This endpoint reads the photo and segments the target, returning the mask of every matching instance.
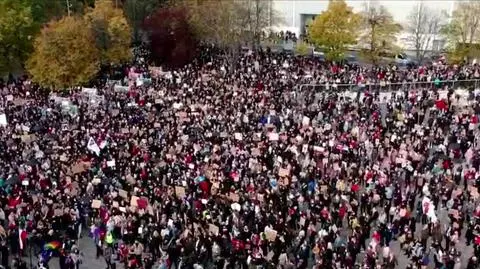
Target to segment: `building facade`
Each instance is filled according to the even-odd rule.
[[[274,28],[277,30],[295,32],[298,36],[305,33],[306,25],[317,15],[328,8],[329,0],[273,0],[273,7],[283,19],[283,23]],[[416,9],[421,2],[426,6],[445,15],[445,21],[451,15],[455,7],[456,0],[446,0],[442,1],[434,0],[430,1],[426,0],[420,1],[418,0],[346,0],[347,4],[352,7],[355,12],[360,12],[364,10],[374,1],[379,4],[385,6],[390,12],[396,21],[402,25],[405,26],[408,21],[408,17],[412,10]],[[411,42],[407,41],[409,33],[403,32],[398,37],[398,45],[404,49],[409,50],[413,49]],[[440,36],[433,34],[430,50],[438,50],[443,48],[445,42]]]

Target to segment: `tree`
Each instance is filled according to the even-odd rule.
[[[24,62],[33,49],[32,44],[32,37],[35,33],[35,27],[30,6],[23,2],[15,0],[2,0],[0,3],[0,75],[9,72],[14,72],[20,70]]]
[[[354,13],[352,8],[347,5],[344,0],[339,1],[330,1],[327,10],[315,17],[308,29],[308,39],[316,45],[324,49],[328,60],[337,61],[343,59],[347,46],[356,44],[361,20],[361,16]]]
[[[99,69],[100,64],[99,52],[95,45],[95,38],[87,23],[82,18],[74,16],[67,16],[58,21],[54,21],[45,26],[35,40],[35,49],[27,64],[27,69],[34,81],[45,87],[51,87],[58,89],[79,85],[86,83],[94,77]]]
[[[441,32],[447,40],[447,45],[451,58],[453,58],[460,61],[471,58],[479,54],[474,43],[479,42],[480,10],[480,2],[476,1],[469,1],[467,2],[459,2],[457,7],[453,13],[450,22],[441,29]]]
[[[141,30],[143,23],[147,17],[153,13],[156,9],[166,2],[166,0],[112,0],[115,4],[123,9],[126,16],[129,22],[133,29],[133,37],[136,42],[139,42],[141,38]]]
[[[422,3],[420,3],[409,13],[408,19],[407,30],[409,34],[408,41],[414,46],[416,54],[416,59],[421,63],[425,57],[425,53],[429,48],[433,40],[434,35],[438,34],[441,26],[442,18],[441,14],[438,12],[429,8]]]
[[[295,48],[295,54],[301,56],[306,56],[313,52],[311,48],[306,42],[300,41],[296,43]]]
[[[186,8],[182,6],[172,6],[159,9],[146,19],[143,26],[146,31],[150,41],[150,47],[152,54],[152,56],[156,62],[165,64],[171,66],[182,66],[192,59],[195,54],[196,43],[197,43],[194,37],[194,32],[188,21],[188,17]]]
[[[275,10],[273,9],[271,0],[246,0],[235,6],[236,12],[240,21],[240,25],[244,25],[245,40],[256,46],[260,45],[261,38],[264,30],[271,26],[278,24],[281,20],[281,18]]]
[[[130,48],[132,35],[132,31],[121,9],[114,6],[111,1],[105,0],[96,0],[94,8],[90,8],[85,15],[85,18],[94,34],[97,46],[101,54],[101,62],[105,65],[114,65],[123,63],[131,60],[133,55]]]
[[[191,24],[197,39],[207,43],[212,43],[225,50],[226,54],[226,59],[231,65],[235,62],[237,58],[239,50],[242,44],[246,39],[245,37],[246,29],[242,23],[242,13],[237,11],[242,9],[241,4],[235,1],[221,1],[217,2],[213,1],[198,1],[196,2],[191,2],[188,8],[189,14],[189,23]]]
[[[31,6],[32,14],[34,22],[38,25],[38,30],[40,30],[42,25],[55,18],[61,18],[66,12],[67,6],[62,1],[54,0],[22,0],[27,4]]]
[[[395,22],[392,16],[384,6],[374,3],[366,7],[366,8],[362,15],[363,18],[364,32],[360,39],[367,48],[362,51],[363,55],[374,64],[378,64],[381,54],[395,49],[396,36],[403,28]]]
[[[223,48],[231,48],[236,47],[240,44],[246,44],[259,45],[263,32],[272,26],[276,25],[282,21],[281,17],[273,8],[273,4],[271,0],[254,0],[232,1],[187,0],[182,3],[188,7],[190,22],[194,27],[198,38],[205,41],[214,43]]]

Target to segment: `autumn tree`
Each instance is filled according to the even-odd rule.
[[[51,87],[55,89],[60,89],[76,85],[81,85],[91,80],[96,75],[100,65],[99,52],[95,44],[95,37],[87,25],[83,18],[75,16],[67,16],[58,21],[54,21],[45,26],[35,41],[34,45],[35,49],[31,57],[27,63],[27,69],[34,81],[45,87]]]
[[[357,43],[358,32],[360,28],[361,16],[353,12],[353,9],[347,5],[345,1],[341,0],[339,1],[330,1],[327,9],[315,18],[310,25],[308,29],[308,39],[316,45],[324,49],[328,60],[336,61],[344,59],[344,53],[347,49],[349,45],[353,45]]]
[[[312,53],[312,49],[311,48],[306,42],[300,41],[295,43],[295,54],[301,56],[306,56]]]
[[[116,6],[122,8],[132,28],[133,32],[133,37],[136,42],[139,42],[141,39],[141,35],[143,23],[148,16],[154,13],[154,11],[167,1],[165,0],[112,0]]]
[[[426,52],[432,44],[434,35],[438,34],[441,26],[442,20],[441,14],[437,11],[430,8],[426,6],[422,3],[420,3],[415,7],[414,7],[408,16],[408,21],[406,29],[408,33],[408,41],[414,46],[416,54],[416,59],[421,63],[425,57]]]
[[[19,0],[1,0],[0,3],[0,75],[9,72],[18,71],[22,66],[24,62],[33,49],[32,44],[32,40],[36,30],[34,21],[32,16],[31,7],[26,3]]]
[[[446,37],[448,50],[450,54],[449,58],[455,61],[462,61],[465,59],[469,60],[473,57],[478,56],[479,52],[475,44],[480,40],[479,34],[480,32],[480,2],[476,1],[463,1],[458,3],[456,8],[453,13],[450,22],[441,29],[441,33]]]
[[[195,53],[195,48],[196,42],[193,29],[190,25],[189,22],[186,8],[182,6],[172,6],[159,9],[151,15],[146,18],[143,26],[147,33],[150,42],[150,48],[152,55],[156,62],[165,64],[171,66],[182,66],[192,59]]]
[[[19,0],[24,1],[27,5],[31,6],[32,16],[34,21],[40,29],[42,25],[55,18],[60,18],[67,13],[67,6],[62,1],[54,0]]]
[[[363,56],[373,64],[378,64],[382,53],[389,51],[395,50],[395,44],[397,35],[403,28],[395,22],[392,16],[384,6],[373,3],[371,5],[367,6],[362,15],[364,31],[360,38],[361,41],[366,48],[362,52]]]
[[[132,57],[131,46],[132,30],[123,13],[122,9],[115,7],[110,0],[96,0],[94,8],[90,8],[85,15],[85,19],[88,23],[90,29],[92,30],[95,37],[97,47],[101,54],[101,63],[107,65],[114,65],[128,62]]]

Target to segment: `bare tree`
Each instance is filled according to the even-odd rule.
[[[272,7],[272,0],[264,1],[266,0],[238,0],[234,2],[239,3],[239,7],[236,12],[238,13],[240,20],[241,25],[243,25],[243,34],[245,37],[245,41],[250,43],[255,46],[257,46],[260,44],[261,38],[263,31],[269,28],[270,26],[279,24],[282,20],[280,16]]]
[[[429,49],[435,37],[435,35],[439,34],[442,22],[442,17],[440,12],[432,9],[426,6],[422,3],[420,3],[415,7],[413,8],[408,17],[408,23],[406,29],[409,35],[407,40],[414,46],[417,60],[421,62],[424,60],[426,53]]]
[[[456,8],[453,13],[448,24],[441,28],[441,33],[446,37],[448,48],[450,54],[449,58],[455,59],[457,61],[469,60],[474,57],[476,57],[480,54],[475,45],[480,39],[480,1],[463,1],[458,3]]]
[[[395,44],[397,39],[397,35],[402,29],[401,25],[395,22],[392,15],[390,13],[386,8],[375,1],[372,2],[368,1],[364,11],[362,14],[364,30],[360,37],[360,44],[361,44],[369,48],[362,51],[362,55],[373,64],[378,64],[382,53],[388,51],[396,50]]]

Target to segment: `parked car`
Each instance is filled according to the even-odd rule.
[[[396,54],[388,53],[381,53],[381,61],[382,63],[391,64],[396,64],[400,66],[408,66],[406,67],[418,65],[418,63],[414,60],[410,58],[405,54],[401,53]]]

